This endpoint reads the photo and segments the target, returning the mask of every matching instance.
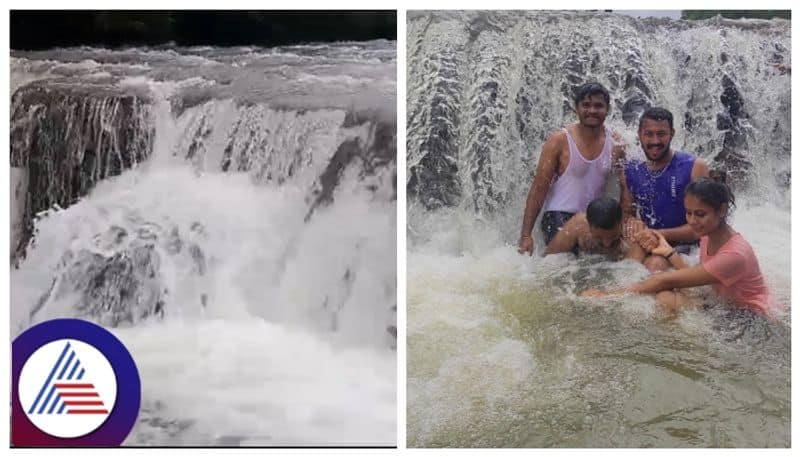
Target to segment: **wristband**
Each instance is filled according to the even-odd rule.
[[[665,259],[667,259],[667,260],[676,253],[676,250],[673,248],[671,252],[667,255],[666,254]]]

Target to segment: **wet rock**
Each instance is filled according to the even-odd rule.
[[[145,95],[138,93],[122,93],[103,88],[56,86],[39,81],[22,87],[12,96],[11,129],[11,165],[25,170],[28,180],[22,216],[23,232],[17,245],[12,247],[16,257],[23,255],[32,234],[34,215],[55,206],[66,208],[86,194],[101,180],[121,173],[146,159],[151,151],[154,132],[150,119],[149,101]]]
[[[357,135],[343,141],[329,161],[323,172],[319,176],[309,197],[309,209],[305,217],[305,222],[309,221],[316,208],[330,204],[333,200],[334,193],[347,167],[355,167],[358,171],[361,179],[374,175],[385,169],[395,167],[396,159],[396,122],[373,121],[373,116],[366,114],[351,113],[346,116],[343,127],[348,129],[357,127],[366,132],[365,136]],[[393,175],[393,191],[392,199],[396,199],[396,176]]]
[[[748,137],[752,128],[749,122],[749,115],[744,108],[744,100],[734,80],[726,74],[722,79],[722,92],[720,100],[726,110],[717,114],[717,129],[724,132],[722,148],[713,159],[729,172],[729,181],[733,186],[745,185],[751,172],[753,165],[746,155]]]
[[[81,250],[73,254],[66,255],[62,261],[65,265],[60,275],[55,279],[52,287],[39,301],[32,313],[31,318],[44,307],[46,302],[65,300],[71,301],[77,317],[86,319],[107,327],[132,326],[151,316],[164,317],[164,303],[157,277],[160,267],[160,258],[152,245],[144,245],[123,250],[108,256],[86,250]]]
[[[642,95],[637,93],[628,98],[622,105],[622,117],[624,122],[628,125],[636,125],[638,129],[638,122],[640,117],[643,112],[650,108],[650,101]]]

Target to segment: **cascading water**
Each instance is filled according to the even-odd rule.
[[[788,306],[790,299],[790,75],[775,70],[773,63],[791,63],[790,22],[782,20],[710,20],[693,22],[662,19],[639,19],[604,12],[410,12],[407,20],[408,312],[407,424],[408,446],[657,447],[711,446],[784,447],[790,444],[790,322],[787,311],[774,322],[745,322],[719,303],[709,303],[710,309],[685,311],[674,320],[661,320],[649,296],[600,301],[578,298],[581,288],[626,284],[646,276],[643,266],[629,262],[609,263],[590,258],[520,256],[516,252],[525,199],[541,147],[551,132],[574,121],[572,90],[583,82],[600,81],[611,91],[611,112],[606,122],[626,139],[628,157],[643,157],[635,134],[639,114],[649,106],[663,106],[675,113],[677,133],[671,146],[703,156],[713,169],[726,169],[738,200],[731,225],[752,243],[773,295]],[[539,253],[544,244],[537,224],[534,233]]]
[[[12,337],[39,321],[57,317],[80,317],[109,327],[129,348],[142,376],[143,402],[139,420],[125,445],[391,445],[395,444],[396,396],[396,58],[395,42],[375,41],[266,48],[137,48],[118,50],[75,48],[36,52],[12,52],[12,308]]]

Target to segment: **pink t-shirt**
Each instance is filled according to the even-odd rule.
[[[737,304],[745,306],[764,313],[769,313],[769,293],[762,276],[757,259],[750,244],[737,232],[712,257],[708,253],[708,236],[700,237],[700,261],[706,271],[721,282],[712,285],[715,291],[722,298]]]

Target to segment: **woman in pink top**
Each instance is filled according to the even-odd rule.
[[[684,201],[687,222],[700,237],[700,264],[692,267],[688,266],[663,237],[653,232],[658,238],[657,246],[651,250],[652,254],[664,256],[676,270],[654,275],[627,288],[609,292],[590,290],[583,292],[583,296],[600,296],[623,293],[654,293],[658,302],[669,309],[676,310],[691,303],[685,294],[674,289],[711,285],[716,293],[727,302],[735,306],[746,308],[769,315],[769,295],[755,255],[749,243],[727,223],[726,218],[735,200],[728,186],[708,178],[697,178],[686,187]]]

